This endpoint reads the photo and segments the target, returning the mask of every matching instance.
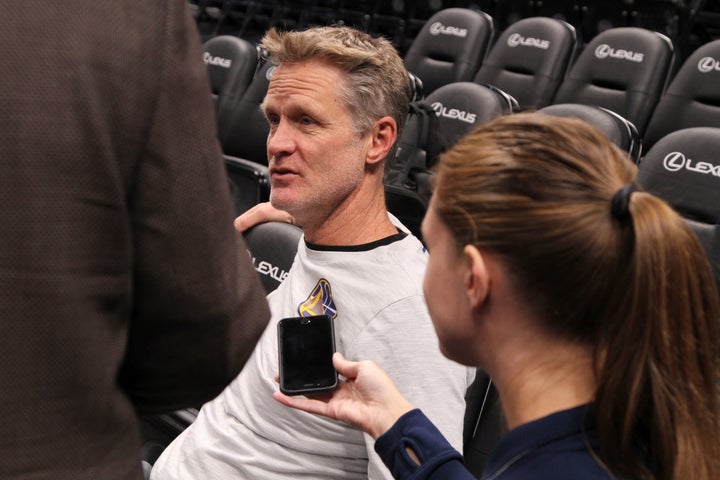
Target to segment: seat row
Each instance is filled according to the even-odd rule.
[[[374,35],[382,35],[390,39],[403,55],[426,20],[437,11],[451,7],[461,7],[484,11],[493,16],[497,28],[503,29],[522,18],[544,16],[562,19],[572,24],[583,39],[589,39],[604,29],[624,26],[640,26],[665,33],[686,52],[699,42],[689,34],[707,37],[709,32],[703,31],[701,18],[705,10],[716,11],[718,7],[709,2],[696,2],[701,6],[675,0],[607,0],[603,1],[581,0],[562,1],[554,0],[426,0],[413,1],[392,0],[189,0],[201,31],[207,37],[228,33],[252,40],[269,28],[301,29],[311,25],[343,24],[353,26]]]
[[[535,109],[558,103],[582,103],[608,108],[631,122],[643,138],[647,147],[673,128],[667,115],[657,115],[653,126],[649,121],[663,92],[690,106],[681,117],[672,120],[680,126],[691,126],[696,118],[704,117],[720,103],[720,89],[716,88],[717,74],[720,69],[720,49],[714,41],[702,46],[685,63],[686,67],[674,77],[672,87],[665,92],[672,73],[675,56],[671,42],[663,35],[637,27],[625,27],[606,30],[592,39],[576,57],[577,41],[573,27],[563,21],[546,17],[527,18],[510,25],[491,46],[493,19],[481,12],[459,8],[449,8],[433,15],[418,34],[404,59],[408,69],[421,82],[423,95],[428,95],[445,84],[466,81],[495,86],[516,99],[520,109]],[[249,87],[249,98],[266,88],[266,82],[261,77],[258,85],[251,85],[257,64],[256,48],[249,42],[230,36],[220,36],[205,42],[205,60],[208,65],[217,102],[221,141],[232,143],[228,117]],[[675,111],[675,104],[661,109]],[[238,156],[229,145],[228,153]]]
[[[576,44],[572,28],[560,20],[542,17],[520,20],[506,29],[477,68],[469,66],[469,58],[479,55],[462,49],[458,39],[488,49],[489,36],[482,42],[470,42],[487,18],[480,13],[449,9],[435,14],[424,28],[428,35],[418,35],[405,60],[416,89],[415,99],[435,109],[440,122],[451,120],[460,127],[445,126],[432,134],[440,138],[430,147],[417,145],[417,122],[423,109],[418,105],[413,106],[397,159],[390,166],[390,183],[403,184],[411,171],[419,172],[432,168],[438,154],[449,146],[463,131],[462,127],[474,126],[499,114],[522,109],[539,108],[556,115],[580,117],[598,126],[638,162],[643,142],[646,149],[671,131],[696,126],[720,126],[720,40],[703,45],[689,56],[665,90],[672,67],[672,47],[663,36],[650,31],[631,27],[610,29],[595,37],[571,63]],[[260,107],[274,68],[250,42],[231,36],[220,36],[207,41],[204,46],[204,59],[207,64],[216,105],[220,140],[232,176],[242,181],[245,169],[255,189],[237,188],[238,211],[267,197],[269,186],[263,166],[267,164],[265,144],[268,128]],[[418,148],[424,157],[417,157]]]
[[[572,28],[560,20],[543,17],[523,19],[508,27],[491,47],[488,31],[492,22],[482,13],[452,7],[432,15],[404,58],[416,89],[415,97],[396,157],[387,163],[386,190],[388,205],[416,235],[430,195],[430,173],[440,154],[468,130],[498,116],[525,109],[538,109],[550,115],[578,117],[595,125],[637,162],[641,162],[643,146],[648,151],[657,141],[675,131],[695,127],[720,127],[720,40],[707,43],[689,55],[668,85],[674,56],[670,42],[661,34],[634,27],[609,29],[595,37],[571,63],[576,45]],[[208,66],[217,110],[220,139],[236,201],[236,214],[269,197],[269,186],[265,141],[269,128],[260,107],[275,67],[249,42],[233,36],[215,37],[204,44],[204,59]],[[684,212],[687,216],[717,225],[702,209],[692,207]],[[478,48],[490,51],[477,68],[470,66]],[[720,177],[710,161],[707,168],[714,182]],[[485,41],[475,42],[480,31]],[[461,47],[466,43],[473,44],[469,50]]]

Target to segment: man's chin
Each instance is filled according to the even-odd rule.
[[[299,210],[300,204],[298,201],[283,195],[273,195],[271,192],[270,199],[270,204],[276,209],[285,211],[289,213],[294,217]]]

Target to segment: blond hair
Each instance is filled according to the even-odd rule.
[[[377,120],[385,116],[391,116],[397,123],[398,139],[404,126],[408,112],[410,95],[410,84],[408,74],[401,59],[393,46],[387,39],[373,37],[365,33],[349,27],[333,26],[323,26],[300,31],[282,32],[271,28],[261,41],[261,46],[267,50],[272,60],[277,63],[295,63],[313,59],[324,60],[346,73],[346,82],[339,85],[339,96],[353,116],[356,130],[362,134],[369,131]],[[393,147],[387,158],[392,158],[396,147]]]

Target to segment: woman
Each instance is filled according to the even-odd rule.
[[[437,174],[435,191],[422,227],[431,254],[424,281],[426,299],[444,355],[463,364],[481,367],[494,378],[510,430],[488,459],[484,479],[552,478],[557,479],[720,479],[720,433],[718,384],[720,307],[711,271],[699,243],[680,217],[663,201],[635,187],[636,167],[599,133],[582,122],[530,113],[503,117],[474,131],[443,156]],[[355,424],[377,439],[376,449],[396,478],[433,479],[474,478],[462,465],[462,456],[451,449],[425,417],[400,395],[388,377],[371,362],[349,362],[337,353],[333,362],[346,379],[332,396],[312,399],[274,395],[283,404]]]

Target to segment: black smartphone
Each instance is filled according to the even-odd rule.
[[[287,395],[310,395],[330,392],[338,386],[338,376],[332,362],[332,356],[335,351],[334,326],[332,317],[325,315],[286,318],[279,321],[278,326],[279,366],[280,390]]]

